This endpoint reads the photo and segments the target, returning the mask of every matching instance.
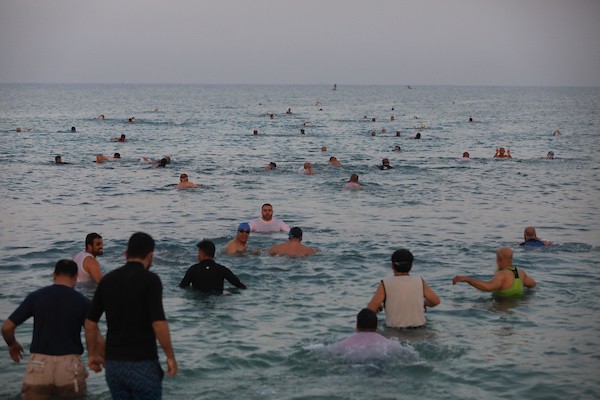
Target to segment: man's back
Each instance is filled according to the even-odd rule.
[[[303,256],[313,254],[315,254],[317,250],[304,245],[298,242],[292,242],[290,241],[276,245],[275,245],[269,250],[269,254],[276,255],[299,256]]]
[[[224,280],[227,279],[230,283],[239,288],[246,288],[244,284],[226,267],[217,263],[212,259],[207,259],[190,267],[187,271],[179,286],[185,288],[191,284],[194,289],[204,292],[211,292],[222,293],[224,289]]]

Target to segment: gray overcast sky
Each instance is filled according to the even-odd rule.
[[[181,83],[391,84],[600,86],[600,0],[243,0],[52,0],[0,0],[0,82]]]

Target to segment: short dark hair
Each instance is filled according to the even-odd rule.
[[[78,269],[77,265],[74,261],[67,259],[61,259],[56,263],[54,273],[57,275],[63,275],[71,277],[75,277],[78,273]]]
[[[263,204],[261,207],[261,211],[263,207],[268,206],[272,207],[272,205],[268,203]]]
[[[411,271],[412,265],[414,258],[412,254],[409,250],[405,249],[399,249],[393,253],[391,259],[393,267],[395,271],[404,273]]]
[[[357,315],[357,329],[362,330],[377,330],[378,321],[377,316],[375,312],[367,308],[360,311]]]
[[[205,239],[204,239],[197,244],[197,246],[202,253],[207,256],[211,258],[214,258],[215,252],[215,245],[212,241]]]
[[[102,237],[98,234],[94,232],[95,233],[90,233],[86,236],[85,240],[86,250],[88,245],[92,246],[95,239],[102,239]]]
[[[154,251],[155,246],[155,242],[153,238],[149,235],[143,232],[138,232],[133,234],[130,238],[128,242],[127,253],[127,258],[144,258],[150,253]]]

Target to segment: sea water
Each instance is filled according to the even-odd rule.
[[[158,241],[152,268],[164,284],[164,303],[180,373],[164,379],[164,399],[363,399],[598,398],[600,357],[599,232],[600,88],[409,87],[401,86],[316,86],[169,85],[0,85],[0,199],[0,316],[4,320],[31,291],[51,283],[54,262],[83,250],[85,234],[95,231],[104,237],[104,255],[99,258],[104,273],[123,265],[127,238],[137,230],[151,234]],[[391,274],[390,255],[403,246],[416,256],[412,273],[422,275],[442,301],[427,313],[427,329],[406,332],[387,329],[381,314],[380,333],[399,341],[419,357],[393,358],[375,363],[354,363],[329,357],[326,346],[353,333],[356,313],[366,306],[381,279]],[[304,230],[304,244],[318,248],[317,255],[301,258],[272,257],[268,255],[226,256],[222,247],[235,236],[237,224],[259,216],[262,203],[272,203],[276,217]],[[452,287],[451,278],[458,274],[488,279],[494,274],[496,250],[502,246],[514,247],[514,261],[539,283],[522,300],[504,303],[463,283]],[[198,261],[195,244],[204,237],[216,242],[217,261],[229,267],[248,286],[248,290],[228,289],[223,296],[205,296],[176,287],[188,267]],[[2,345],[0,398],[18,399],[25,362],[15,365]],[[531,225],[553,246],[534,250],[520,248],[524,227]],[[110,399],[103,373],[89,373],[88,399]],[[249,248],[262,250],[287,239],[286,234],[250,234]],[[17,328],[17,338],[29,352],[32,320]],[[175,190],[181,172],[202,187],[195,190]],[[174,159],[166,168],[152,168],[142,157],[160,158],[165,154]],[[364,189],[350,192],[341,188],[354,172]],[[95,154],[111,155],[119,151],[122,161],[95,164]],[[317,174],[305,177],[297,172],[304,162],[312,162]],[[493,159],[496,147],[511,148],[512,159]],[[387,157],[394,168],[383,172],[376,166]],[[330,156],[339,158],[343,167],[326,167]],[[108,140],[123,134],[129,139],[125,144]],[[272,172],[263,169],[271,160],[279,166]],[[57,153],[70,165],[54,165]],[[463,151],[469,151],[472,161],[460,161]],[[555,160],[543,159],[549,150],[555,152]],[[94,289],[81,289],[90,298]]]

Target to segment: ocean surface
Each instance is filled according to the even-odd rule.
[[[0,280],[0,319],[5,320],[29,292],[51,283],[54,262],[83,250],[85,234],[96,231],[104,237],[104,255],[99,259],[104,273],[123,265],[127,239],[135,231],[149,232],[158,242],[152,267],[164,284],[164,302],[180,373],[164,379],[164,399],[596,399],[600,397],[600,273],[600,183],[600,88],[343,86],[321,85],[310,86],[178,85],[73,85],[1,84],[0,89]],[[443,302],[427,312],[427,328],[408,332],[389,329],[380,314],[380,333],[399,341],[415,356],[359,364],[330,356],[327,347],[353,333],[356,313],[367,305],[381,279],[391,274],[390,255],[401,246],[410,249],[416,257],[412,273],[422,275]],[[259,216],[262,203],[272,203],[276,217],[304,230],[304,243],[320,250],[313,256],[293,259],[266,255],[229,256],[221,253],[224,245],[234,237],[237,224]],[[495,251],[502,246],[514,247],[514,263],[539,282],[522,300],[502,303],[464,283],[452,287],[451,278],[458,274],[490,279],[495,270]],[[217,261],[229,267],[248,287],[247,291],[229,288],[223,296],[205,296],[176,287],[189,266],[197,262],[196,243],[206,237],[217,243]],[[0,357],[0,399],[18,399],[25,362],[13,363],[3,342]],[[536,226],[539,237],[555,242],[551,247],[528,250],[519,247],[525,226]],[[110,399],[103,373],[90,373],[87,399]],[[288,238],[282,234],[250,234],[249,248],[265,249]],[[17,328],[17,338],[27,349],[31,341],[32,320]],[[195,190],[175,190],[180,172],[202,186]],[[152,168],[142,157],[158,158],[170,154],[174,161],[165,168]],[[361,191],[342,190],[352,172],[360,175]],[[119,151],[123,160],[96,164],[95,154],[111,155]],[[513,159],[493,159],[496,147],[510,148]],[[317,174],[305,177],[296,172],[308,160]],[[382,172],[376,166],[388,157],[394,169]],[[326,167],[330,156],[338,157],[343,167]],[[68,165],[55,165],[52,160],[59,154]],[[275,171],[263,170],[270,161],[278,163]],[[127,143],[109,141],[125,133]],[[469,151],[472,161],[461,161],[462,152]],[[555,152],[555,160],[544,159],[549,150]],[[90,297],[94,289],[81,289]],[[420,131],[423,139],[412,139]]]

